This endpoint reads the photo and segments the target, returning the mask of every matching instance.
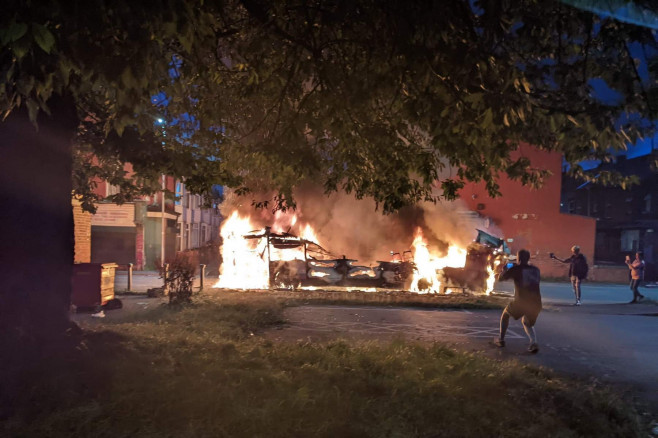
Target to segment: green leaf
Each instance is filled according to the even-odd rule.
[[[524,89],[526,93],[530,93],[531,89],[529,82],[524,78],[522,78],[521,83],[522,84]]]
[[[22,59],[27,53],[29,49],[29,44],[26,40],[22,39],[21,40],[15,41],[10,45],[11,49],[15,55],[18,59]]]
[[[492,108],[488,108],[485,112],[483,120],[481,124],[482,129],[487,129],[492,124],[493,120],[493,113],[491,109]]]
[[[16,41],[22,37],[26,33],[27,29],[27,25],[24,23],[20,23],[12,22],[6,30],[6,34],[7,42],[12,42]],[[2,42],[5,43],[5,41]]]
[[[26,101],[26,105],[28,109],[29,119],[34,123],[36,123],[37,113],[38,115],[39,106],[37,102],[36,102],[32,99],[27,99]]]
[[[580,124],[575,118],[570,115],[566,115],[567,119],[573,123],[574,125],[579,126],[580,126]]]
[[[32,23],[32,33],[35,41],[44,52],[50,53],[55,43],[55,39],[51,32],[44,26],[36,23]]]
[[[124,86],[128,89],[133,88],[136,86],[135,79],[130,66],[127,66],[123,71],[121,75],[121,81]]]

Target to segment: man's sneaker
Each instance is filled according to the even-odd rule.
[[[579,300],[577,300],[575,304],[576,306],[580,306],[581,305],[581,301]]]
[[[527,351],[530,353],[534,354],[538,352],[539,350],[538,345],[535,343],[531,343],[528,348]]]
[[[505,347],[505,340],[503,340],[499,338],[495,337],[493,341],[494,345],[495,345],[500,348]]]
[[[633,299],[633,300],[628,303],[630,304],[636,303],[639,302],[635,299]]]
[[[642,301],[645,297],[644,295],[640,295],[638,298],[638,301]]]

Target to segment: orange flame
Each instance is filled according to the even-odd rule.
[[[440,270],[446,267],[461,267],[465,266],[467,250],[455,245],[450,246],[446,255],[442,256],[431,254],[429,250],[420,227],[418,227],[416,231],[414,240],[412,246],[417,271],[414,272],[410,290],[414,292],[425,293],[437,293],[441,291],[441,284],[437,275]]]
[[[215,287],[238,289],[265,289],[270,287],[270,276],[269,261],[278,261],[305,260],[304,244],[294,248],[278,249],[271,245],[268,247],[266,238],[245,239],[244,235],[253,234],[255,227],[248,217],[241,217],[236,210],[223,222],[220,233],[223,239],[221,251],[223,260],[220,270],[220,277]],[[439,273],[446,267],[460,268],[466,265],[467,249],[454,244],[450,245],[446,254],[441,254],[431,251],[420,227],[415,230],[412,246],[413,260],[415,266],[409,291],[421,293],[449,293],[447,288],[441,282]],[[271,231],[278,234],[290,232],[299,235],[300,239],[319,243],[316,232],[310,224],[301,222],[296,214],[288,212],[278,212],[274,214]],[[330,265],[319,260],[308,263],[306,275],[310,277],[321,278],[331,284],[341,276]],[[501,260],[496,260],[493,266],[487,265],[486,295],[491,294],[495,281],[495,267]],[[374,271],[359,271],[354,274],[374,276]],[[312,290],[314,286],[302,288]],[[368,291],[375,289],[367,287]]]
[[[222,249],[222,261],[219,280],[215,287],[241,289],[264,289],[269,287],[268,263],[264,239],[247,240],[243,236],[254,230],[249,218],[240,217],[236,211],[224,221],[220,233],[223,239]]]
[[[495,269],[501,262],[501,261],[497,259],[494,261],[494,265],[492,268],[488,263],[487,267],[488,277],[486,283],[487,284],[486,291],[486,295],[490,295],[490,294],[493,290],[496,279]]]

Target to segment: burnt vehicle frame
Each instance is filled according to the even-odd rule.
[[[478,234],[475,240],[467,248],[467,254],[464,267],[459,268],[447,267],[443,268],[437,275],[441,282],[441,288],[440,293],[445,293],[450,289],[459,289],[463,292],[471,291],[474,292],[481,292],[486,291],[487,285],[487,280],[496,267],[507,263],[515,257],[510,255],[510,250],[504,239],[492,235],[482,230],[477,229]]]
[[[373,267],[369,266],[355,265],[356,259],[350,259],[345,256],[338,257],[315,242],[310,240],[299,237],[288,232],[274,233],[269,226],[262,230],[254,231],[242,236],[247,240],[261,239],[265,242],[264,247],[259,255],[267,258],[269,284],[269,288],[289,289],[294,290],[301,287],[325,287],[332,286],[349,287],[403,289],[409,289],[415,268],[415,264],[409,259],[410,251],[406,251],[401,254],[392,252],[399,259],[390,261],[377,261],[377,265]],[[289,250],[302,250],[303,259],[295,259],[289,260],[273,259],[273,249],[284,251]]]

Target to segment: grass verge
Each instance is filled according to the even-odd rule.
[[[233,299],[267,297],[273,298],[290,306],[310,304],[343,305],[353,305],[442,308],[469,309],[502,309],[510,300],[511,296],[493,296],[465,294],[460,293],[450,294],[422,294],[405,291],[394,291],[380,290],[376,292],[367,292],[359,290],[310,290],[288,291],[275,290],[246,291],[213,290],[207,294],[220,295]]]
[[[549,372],[512,362],[499,362],[452,350],[437,344],[429,346],[401,341],[383,343],[335,341],[321,344],[273,344],[258,335],[264,329],[280,323],[284,301],[268,294],[226,294],[200,297],[194,305],[178,308],[163,306],[123,321],[105,321],[103,326],[87,327],[84,335],[70,348],[44,358],[31,375],[32,380],[16,404],[14,415],[3,423],[6,436],[91,437],[364,437],[561,436],[640,436],[643,427],[633,407],[605,389],[559,377]]]

